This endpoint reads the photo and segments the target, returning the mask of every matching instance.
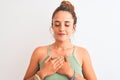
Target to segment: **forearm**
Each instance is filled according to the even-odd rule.
[[[35,74],[35,75],[29,78],[23,80],[42,80],[44,79],[40,78],[41,77],[37,74]]]
[[[44,74],[41,70],[39,71],[31,77],[27,78],[24,78],[24,80],[43,80],[45,77],[46,76],[45,73]]]
[[[81,74],[76,73],[75,76],[77,80],[87,80],[85,78],[80,75]]]
[[[72,69],[70,69],[68,73],[65,75],[71,80],[76,80],[77,79],[78,80],[87,80],[79,74],[77,73]],[[75,79],[75,78],[76,78],[76,79]]]
[[[24,78],[24,80],[34,80],[34,76],[33,76],[29,78]]]
[[[87,80],[85,78],[80,75],[81,74],[75,73],[71,68],[70,72],[66,75],[70,80],[76,80],[77,79],[78,80]],[[75,78],[76,78],[76,79],[75,79]]]

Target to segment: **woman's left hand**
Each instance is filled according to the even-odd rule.
[[[65,61],[63,65],[57,72],[58,73],[65,75],[69,78],[71,78],[73,76],[74,72],[75,71],[71,68],[70,63],[68,59],[68,56],[65,56]]]

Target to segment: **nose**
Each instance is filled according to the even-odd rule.
[[[65,30],[65,26],[63,25],[60,26],[60,31],[64,31]]]

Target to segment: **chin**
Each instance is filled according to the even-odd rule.
[[[57,37],[56,41],[63,42],[70,41],[68,39],[64,38],[60,38],[58,39]]]
[[[64,42],[69,41],[69,37],[67,36],[54,36],[55,40],[60,42]]]

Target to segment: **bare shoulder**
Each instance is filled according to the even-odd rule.
[[[38,46],[40,47],[36,47],[33,52],[32,57],[37,58],[35,59],[39,59],[40,62],[41,60],[47,53],[47,46]]]
[[[77,56],[79,61],[82,66],[84,62],[88,57],[89,59],[89,54],[86,48],[78,46],[76,46],[76,56]]]
[[[38,69],[39,62],[43,59],[43,57],[47,51],[47,46],[39,46],[41,47],[36,47],[33,52],[31,56],[31,60],[30,61],[29,66],[26,73],[24,78],[25,80],[30,77],[34,75],[32,74],[35,74]]]
[[[78,46],[76,46],[77,48],[77,54],[83,56],[88,55],[88,52],[86,48]]]
[[[96,77],[95,73],[93,69],[92,64],[89,53],[88,52],[86,48],[80,47],[77,46],[77,54],[79,57],[79,63],[80,61],[82,66],[83,72],[84,77],[88,80],[97,80]]]
[[[37,52],[37,54],[46,52],[47,48],[47,46],[38,46],[40,47],[36,47],[34,51],[35,52]]]

